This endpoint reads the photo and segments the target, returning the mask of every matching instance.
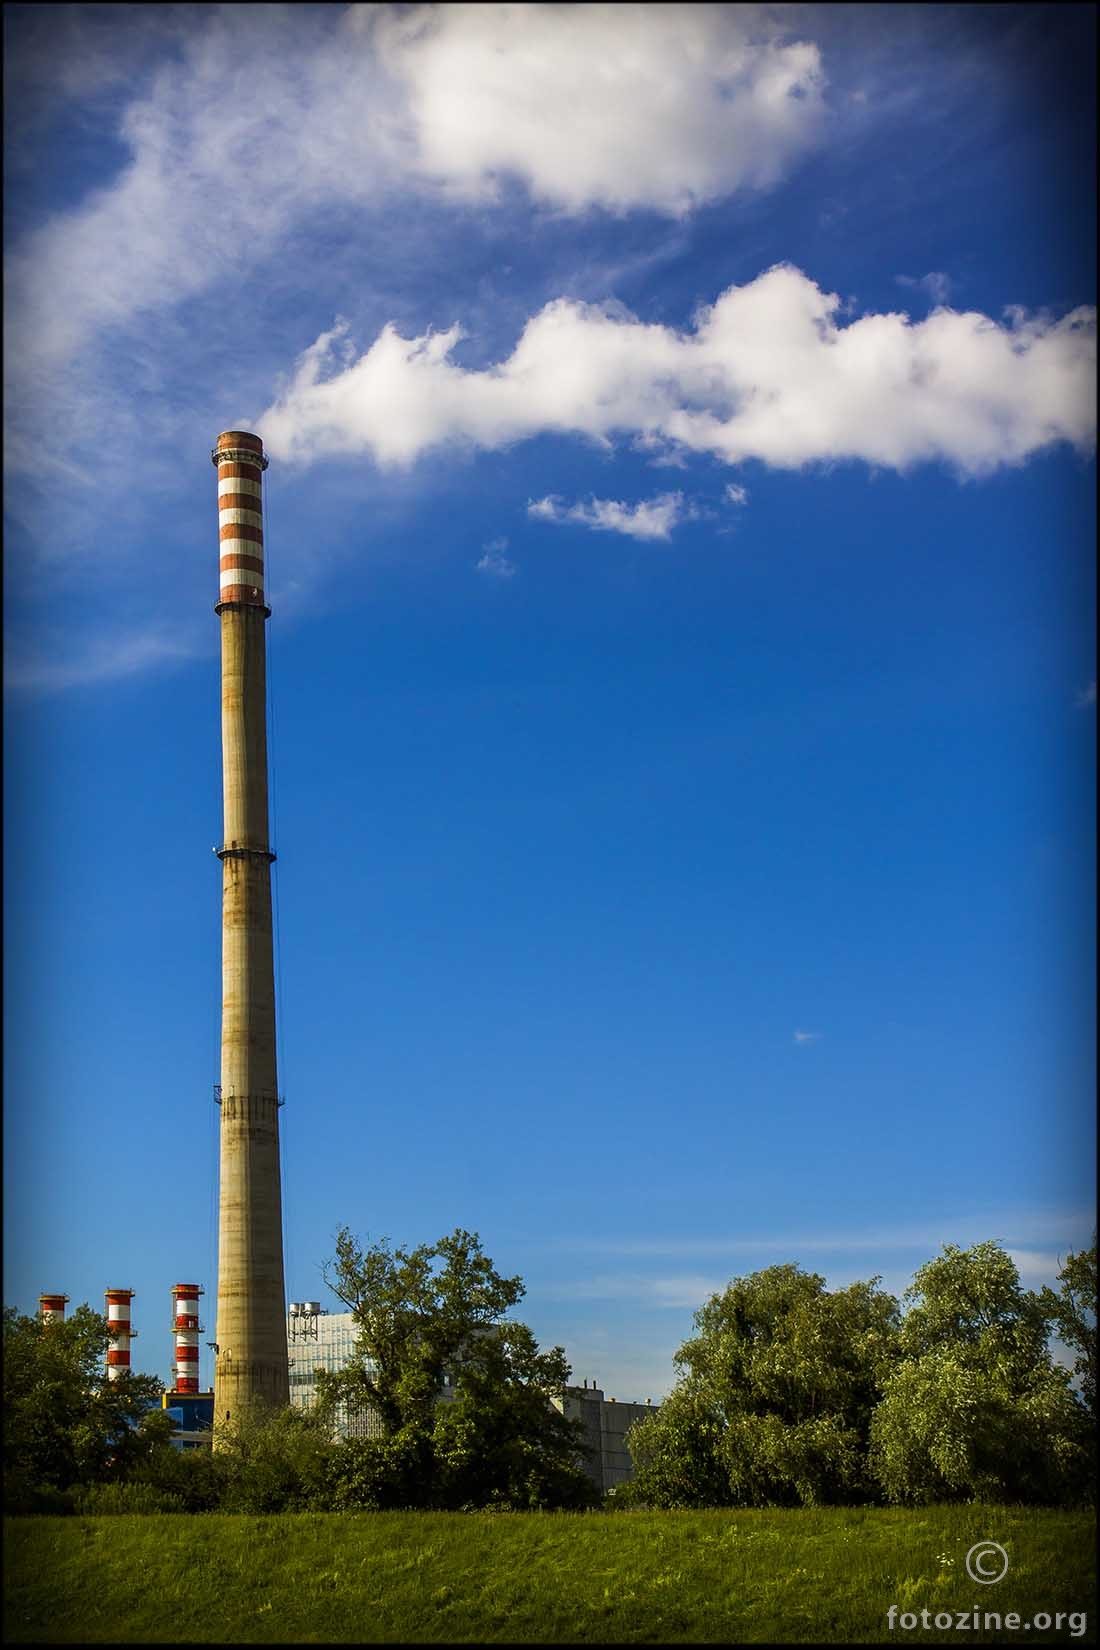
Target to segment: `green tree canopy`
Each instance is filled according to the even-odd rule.
[[[571,1373],[561,1347],[541,1352],[529,1328],[503,1317],[525,1294],[522,1279],[499,1274],[475,1234],[459,1229],[433,1245],[391,1249],[384,1240],[365,1247],[344,1227],[337,1235],[335,1258],[323,1269],[327,1284],[354,1314],[358,1331],[355,1356],[342,1371],[319,1375],[320,1402],[325,1413],[371,1414],[379,1436],[358,1441],[336,1463],[335,1504],[454,1506],[506,1503],[519,1506],[582,1505],[592,1500],[592,1488],[581,1466],[582,1430],[553,1407]]]
[[[1065,1371],[1054,1364],[1047,1342],[1048,1322],[1042,1298],[1022,1287],[1015,1263],[999,1243],[988,1241],[966,1250],[950,1245],[918,1271],[904,1298],[907,1306],[900,1337],[902,1357],[887,1381],[872,1424],[870,1458],[871,1469],[891,1500],[911,1502],[984,1499],[1059,1502],[1079,1496],[1086,1468],[1079,1417]]]
[[[5,1308],[3,1318],[4,1429],[3,1450],[6,1505],[13,1508],[30,1508],[40,1493],[122,1477],[170,1434],[171,1423],[158,1406],[163,1384],[157,1377],[130,1373],[110,1381],[105,1374],[105,1353],[110,1340],[106,1318],[82,1304],[64,1320],[50,1322]]]
[[[828,1292],[823,1278],[786,1263],[732,1281],[723,1293],[713,1296],[695,1315],[696,1334],[674,1358],[683,1373],[676,1389],[657,1414],[632,1428],[629,1441],[636,1469],[634,1498],[657,1506],[807,1504],[864,1499],[870,1491],[863,1463],[871,1416],[896,1348],[899,1315],[896,1299],[878,1288],[878,1278]]]

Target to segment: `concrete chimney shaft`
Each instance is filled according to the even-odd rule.
[[[267,463],[259,437],[240,430],[221,433],[211,457],[218,471],[222,664],[222,723],[224,838],[218,853],[223,865],[223,923],[219,1239],[214,1422],[237,1416],[255,1404],[288,1405],[289,1389],[282,1234],[270,867],[266,733],[266,675],[262,479]]]

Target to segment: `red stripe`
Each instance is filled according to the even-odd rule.
[[[245,462],[219,463],[218,470],[218,480],[237,478],[262,482],[262,471],[259,466]]]
[[[263,534],[262,529],[246,524],[226,524],[220,526],[219,531],[220,540],[231,539],[244,539],[263,545]]]
[[[255,513],[262,513],[262,502],[259,496],[250,494],[220,494],[218,502],[219,512],[230,508],[251,510]]]
[[[251,585],[237,585],[221,588],[219,599],[220,603],[245,603],[259,605],[264,605],[262,591]]]
[[[264,572],[264,563],[261,558],[242,553],[234,553],[220,557],[220,571],[225,572],[238,568],[256,572],[262,576]]]

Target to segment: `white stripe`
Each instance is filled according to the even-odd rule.
[[[262,484],[247,478],[218,478],[218,491],[219,497],[225,494],[251,494],[257,497],[262,497]]]
[[[224,589],[236,585],[250,585],[257,589],[262,591],[263,585],[262,575],[245,568],[224,570],[220,577],[220,588]]]
[[[255,527],[262,531],[263,525],[262,513],[253,510],[233,507],[228,508],[222,507],[219,511],[219,526],[232,525],[247,525]]]

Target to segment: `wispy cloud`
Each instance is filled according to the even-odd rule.
[[[1077,695],[1076,703],[1078,708],[1085,708],[1096,704],[1097,694],[1097,687],[1095,680]]]
[[[530,518],[563,524],[577,524],[596,530],[610,531],[645,540],[668,540],[674,528],[682,521],[694,518],[697,512],[680,491],[658,495],[651,500],[630,505],[620,501],[595,498],[566,507],[553,494],[527,504],[527,512]]]
[[[741,484],[729,483],[725,486],[723,496],[726,502],[741,507],[747,503],[749,495],[747,489]]]
[[[896,284],[904,287],[923,291],[935,306],[948,304],[952,288],[952,282],[948,275],[939,271],[932,271],[920,277],[915,277],[902,274],[895,277]]]
[[[823,1034],[819,1032],[815,1031],[796,1029],[793,1034],[793,1039],[796,1044],[805,1044],[821,1040]]]
[[[856,1229],[789,1231],[762,1238],[720,1233],[709,1237],[581,1238],[556,1239],[553,1249],[601,1256],[661,1258],[679,1260],[726,1256],[795,1258],[805,1254],[870,1255],[917,1250],[929,1258],[949,1241],[964,1246],[992,1238],[1020,1250],[1048,1249],[1060,1254],[1087,1245],[1096,1222],[1092,1210],[1048,1212],[1001,1208],[983,1213],[950,1214],[916,1224]]]
[[[477,570],[488,576],[499,579],[510,579],[516,574],[516,565],[504,554],[510,545],[506,536],[492,540],[483,546],[483,554],[476,564]]]
[[[614,1302],[661,1310],[696,1310],[714,1295],[724,1292],[733,1274],[727,1270],[660,1273],[633,1269],[625,1271],[602,1271],[589,1276],[548,1281],[539,1292],[549,1299]],[[730,1253],[743,1253],[754,1269],[779,1262],[798,1261],[816,1248],[823,1253],[862,1249],[861,1245],[803,1240],[764,1242],[734,1246]],[[1006,1246],[1025,1287],[1034,1288],[1056,1279],[1069,1248],[1040,1250]],[[886,1287],[899,1294],[908,1286],[914,1273],[894,1268]],[[933,1257],[950,1238],[927,1236],[927,1252],[921,1255],[917,1265]],[[915,1247],[912,1243],[878,1241],[874,1247],[884,1252]],[[637,1256],[639,1247],[628,1251]]]
[[[823,75],[817,46],[787,39],[786,25],[763,15],[710,5],[643,8],[631,18],[630,71],[621,66],[621,20],[604,6],[382,5],[335,8],[266,7],[261,16],[249,7],[167,8],[169,22],[151,32],[135,9],[96,8],[100,16],[80,22],[80,8],[51,8],[48,43],[39,26],[13,31],[8,64],[37,110],[43,99],[47,62],[54,96],[138,77],[139,93],[121,106],[117,133],[129,156],[112,183],[21,239],[10,251],[6,294],[12,368],[42,391],[50,366],[61,372],[98,329],[123,326],[244,273],[293,227],[328,207],[352,207],[411,190],[445,201],[493,200],[508,176],[563,212],[646,207],[674,216],[743,188],[767,189],[822,135]],[[174,45],[151,72],[150,40]]]
[[[43,653],[33,658],[21,654],[14,648],[8,650],[4,668],[4,688],[13,691],[57,690],[135,675],[152,666],[185,661],[199,655],[200,649],[177,637],[159,634],[119,634],[111,638],[97,638],[83,651],[75,654],[60,646],[49,655]]]
[[[729,1280],[719,1275],[688,1274],[661,1277],[640,1273],[603,1273],[589,1278],[569,1279],[546,1285],[541,1292],[551,1299],[614,1301],[671,1310],[697,1309],[713,1294],[724,1289]]]
[[[344,328],[324,333],[301,357],[285,391],[260,419],[260,431],[275,456],[306,462],[323,453],[363,453],[382,466],[408,465],[430,449],[452,441],[494,450],[543,432],[573,433],[608,445],[615,434],[638,435],[735,464],[753,458],[778,469],[849,459],[903,471],[920,462],[941,460],[972,476],[1017,463],[1059,440],[1089,451],[1095,444],[1096,309],[1081,306],[1059,320],[1012,311],[1001,324],[984,315],[939,309],[917,324],[903,314],[869,314],[842,324],[840,300],[791,265],[777,265],[744,286],[731,286],[698,314],[690,334],[640,321],[616,306],[588,305],[559,297],[530,318],[509,358],[484,370],[465,370],[450,358],[463,333],[459,326],[406,339],[389,324],[351,365],[346,364]]]

